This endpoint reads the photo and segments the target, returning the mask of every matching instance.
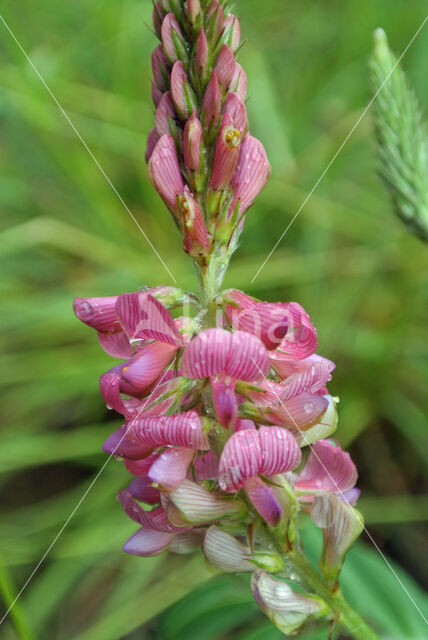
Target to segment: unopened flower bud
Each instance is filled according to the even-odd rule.
[[[159,140],[159,136],[156,130],[156,128],[152,128],[149,133],[147,138],[146,151],[145,158],[147,163],[148,163],[152,155],[154,149],[156,145]]]
[[[185,5],[185,10],[186,16],[193,27],[199,24],[201,20],[201,6],[199,0],[186,0]]]
[[[240,130],[235,127],[229,114],[225,114],[217,139],[213,163],[213,167],[209,182],[209,186],[215,190],[223,190],[229,185],[235,170],[238,161],[241,138]]]
[[[158,107],[159,104],[163,94],[154,81],[152,81],[152,100],[153,102],[155,107]]]
[[[232,210],[240,199],[239,213],[244,213],[253,203],[257,196],[264,187],[270,175],[270,166],[262,143],[252,136],[247,136],[243,142],[240,148],[239,158],[234,176],[232,182],[232,188],[235,193],[231,208]]]
[[[169,13],[164,19],[162,23],[161,34],[164,51],[170,62],[174,62],[180,59],[187,63],[188,59],[188,54],[186,44],[179,24],[173,13]]]
[[[240,43],[241,34],[240,25],[239,21],[236,16],[232,14],[228,14],[224,21],[224,29],[222,38],[226,44],[230,46],[233,52],[236,52],[239,47]]]
[[[247,111],[244,103],[236,93],[228,92],[224,103],[223,110],[224,114],[229,113],[234,124],[240,131],[242,138],[244,138],[248,129],[248,124]]]
[[[170,87],[170,66],[166,57],[163,51],[162,45],[160,45],[154,49],[151,59],[153,76],[154,81],[159,89],[163,92],[167,91]]]
[[[246,97],[247,85],[247,77],[245,72],[242,67],[239,63],[235,63],[235,68],[233,76],[230,85],[230,90],[234,92],[244,101]]]
[[[196,69],[196,73],[201,75],[204,79],[207,70],[209,59],[209,47],[206,35],[203,29],[202,29],[198,37],[196,44],[195,63]]]
[[[161,39],[161,31],[163,16],[162,4],[160,0],[154,3],[153,14],[153,25],[155,32],[159,39]]]
[[[174,63],[171,75],[171,95],[176,109],[181,119],[185,121],[196,108],[196,100],[194,92],[189,83],[182,60]]]
[[[184,236],[184,248],[186,252],[196,258],[203,254],[205,254],[210,247],[210,242],[208,232],[205,225],[200,207],[189,191],[185,190],[183,194],[179,197],[179,211],[182,222],[182,228]]]
[[[223,10],[218,0],[212,0],[209,8],[207,14],[207,31],[208,39],[214,43],[216,43],[221,34],[223,28],[223,24],[224,18]]]
[[[172,100],[171,93],[168,91],[162,95],[162,97],[156,110],[155,119],[155,124],[158,135],[160,136],[171,133],[171,129],[170,125],[174,120],[176,116],[174,105]]]
[[[217,124],[218,122],[221,110],[221,93],[216,73],[214,70],[205,92],[202,104],[203,124],[208,128]]]
[[[162,135],[153,152],[149,162],[149,176],[159,194],[171,211],[177,212],[177,197],[184,192],[184,184],[179,165],[174,139],[172,135]]]
[[[187,169],[194,172],[199,173],[201,165],[202,126],[195,113],[193,113],[191,117],[187,120],[184,130],[183,143],[183,148],[184,162]]]
[[[235,72],[235,58],[232,50],[229,46],[225,44],[220,49],[215,67],[218,79],[224,91],[228,89]]]

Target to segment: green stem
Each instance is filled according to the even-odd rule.
[[[349,604],[345,599],[340,589],[331,590],[328,585],[326,580],[315,570],[301,551],[294,550],[286,554],[285,558],[286,570],[285,576],[295,580],[307,587],[311,592],[319,595],[330,608],[333,613],[334,619],[340,625],[356,640],[379,640],[379,636],[369,627],[361,617]]]

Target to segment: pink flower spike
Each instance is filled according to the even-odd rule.
[[[215,71],[213,71],[205,92],[202,104],[203,124],[208,128],[217,124],[221,113],[221,94],[218,80]]]
[[[126,332],[131,340],[145,339],[154,340],[179,347],[183,345],[183,339],[177,328],[169,311],[155,298],[149,292],[136,292],[129,294],[123,294],[118,297],[116,304],[116,314],[123,328]]]
[[[236,93],[243,102],[246,98],[247,86],[247,77],[245,72],[240,64],[236,63],[234,73],[232,80],[230,84],[230,90]]]
[[[143,346],[130,360],[123,364],[120,374],[121,378],[120,391],[129,395],[139,396],[148,390],[158,377],[170,363],[177,349],[174,345],[154,342]]]
[[[154,50],[151,58],[153,77],[155,83],[162,93],[169,90],[170,86],[170,66],[166,57],[163,51],[162,45],[158,45]]]
[[[248,497],[255,508],[265,521],[269,523],[273,527],[277,526],[282,516],[282,508],[278,501],[272,488],[263,482],[261,478],[256,476],[247,480],[244,485],[244,489]]]
[[[353,488],[357,480],[358,475],[357,470],[348,453],[344,452],[339,445],[329,440],[320,440],[312,446],[309,455],[303,468],[300,472],[295,483],[297,491],[316,492],[332,492],[341,494]]]
[[[241,32],[240,25],[239,21],[236,16],[232,14],[228,14],[224,21],[224,27],[223,36],[224,40],[231,48],[233,52],[236,52],[239,47],[241,38]]]
[[[247,132],[248,128],[248,122],[247,111],[244,103],[236,93],[228,92],[224,103],[223,110],[224,114],[228,113],[231,117],[234,125],[240,131],[242,139],[243,139]]]
[[[203,78],[207,70],[209,59],[209,47],[206,35],[203,28],[201,30],[197,40],[196,46],[195,61],[196,70]]]
[[[149,163],[149,173],[152,179],[154,185],[159,194],[171,211],[175,212],[177,208],[177,196],[183,193],[184,189],[184,184],[179,165],[174,139],[172,135],[163,135],[160,139],[155,148]]]
[[[132,354],[132,347],[126,335],[123,331],[118,331],[116,332],[106,333],[102,332],[98,332],[98,338],[101,348],[108,354],[116,358],[130,358]]]
[[[134,460],[145,458],[153,452],[153,447],[150,446],[144,443],[137,443],[129,439],[125,427],[120,427],[109,436],[102,446],[102,450],[117,457],[122,457]]]
[[[152,128],[149,133],[147,138],[146,149],[145,160],[146,158],[146,163],[148,163],[157,144],[160,138],[156,130],[156,128]]]
[[[202,431],[202,423],[200,418],[196,411],[193,410],[186,412],[169,416],[142,418],[136,418],[130,421],[126,426],[128,430],[129,438],[136,442],[142,442],[148,445],[155,447],[166,445],[172,445],[199,450],[209,450],[210,448],[206,434]]]
[[[202,131],[202,126],[200,121],[197,117],[195,111],[187,121],[184,129],[183,142],[183,153],[185,166],[189,171],[200,172],[201,165]]]
[[[309,393],[305,393],[272,407],[272,413],[268,416],[274,423],[283,425],[300,430],[304,430],[318,422],[327,409],[329,402],[325,397],[318,395]]]
[[[232,49],[227,44],[223,44],[220,49],[215,67],[219,83],[220,83],[224,91],[228,89],[234,75],[235,69],[235,58]]]
[[[238,160],[241,141],[241,132],[234,126],[230,114],[226,113],[223,118],[219,133],[217,137],[212,170],[209,182],[209,186],[215,190],[224,190],[229,184],[232,179]]]
[[[123,547],[123,549],[126,553],[142,557],[150,557],[162,553],[174,539],[175,535],[174,534],[141,528],[127,540]]]
[[[161,30],[161,37],[164,50],[167,57],[172,63],[178,60],[181,56],[185,55],[185,50],[183,44],[184,43],[181,29],[179,24],[173,13],[169,13],[163,20]]]
[[[165,134],[167,135],[171,133],[171,128],[170,123],[175,121],[176,115],[170,90],[162,95],[162,96],[157,107],[155,117],[155,127],[159,137]]]
[[[141,501],[147,504],[151,505],[160,504],[160,494],[159,490],[155,489],[152,485],[151,481],[147,478],[143,477],[137,477],[132,481],[127,490],[136,500]]]
[[[181,60],[174,63],[171,75],[171,96],[176,109],[181,119],[185,121],[196,108],[196,99],[187,77],[183,63]]]
[[[300,448],[291,433],[279,427],[261,427],[258,431],[249,429],[234,433],[225,446],[221,456],[219,468],[219,482],[222,489],[228,492],[234,492],[244,487],[247,480],[259,474],[268,476],[289,471],[297,467],[301,459]]]
[[[220,375],[210,377],[210,383],[214,407],[219,423],[227,428],[233,427],[235,423],[238,409],[237,404],[237,400],[235,392],[235,382],[229,378]]]
[[[73,303],[74,311],[79,320],[98,331],[106,332],[120,330],[120,325],[117,320],[115,312],[115,304],[118,296],[111,296],[109,297],[75,298]]]
[[[239,213],[243,213],[252,205],[255,199],[265,186],[270,176],[270,166],[263,146],[261,142],[252,136],[247,136],[241,144],[238,162],[232,181],[232,188],[234,192],[234,197],[231,207],[232,212],[240,199]]]
[[[167,448],[159,456],[150,469],[148,476],[151,481],[161,488],[162,491],[174,491],[185,479],[187,475],[189,467],[194,457],[195,453],[192,449],[180,448]]]

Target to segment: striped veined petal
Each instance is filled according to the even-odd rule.
[[[121,377],[120,390],[124,394],[140,396],[147,391],[170,363],[178,347],[172,345],[159,342],[154,342],[143,346],[134,356],[122,365],[120,373]]]
[[[227,441],[221,456],[219,468],[219,482],[222,489],[229,492],[233,492],[242,488],[247,480],[259,474],[268,476],[279,473],[284,473],[297,467],[301,459],[301,453],[298,445],[291,433],[279,427],[262,427],[258,430],[246,430],[237,432]]]
[[[201,481],[207,479],[212,479],[218,477],[218,469],[219,461],[217,457],[213,451],[208,451],[202,455],[197,458],[193,466],[193,470],[195,477],[197,481]]]
[[[113,409],[117,412],[125,416],[128,414],[126,405],[121,396],[120,391],[121,377],[117,371],[121,369],[121,365],[118,366],[102,375],[100,379],[100,388],[101,394],[108,408]]]
[[[326,492],[343,493],[354,487],[358,476],[357,470],[348,453],[343,451],[338,443],[327,440],[321,440],[311,446],[311,449],[303,469],[301,470],[295,483],[296,490],[308,492]]]
[[[161,532],[169,532],[182,531],[172,525],[168,520],[167,515],[162,506],[160,506],[150,511],[145,511],[136,501],[128,490],[123,490],[118,493],[117,499],[121,504],[125,512],[131,519],[140,524],[145,528],[155,530]]]
[[[139,443],[129,439],[125,427],[120,427],[109,436],[102,446],[103,451],[104,451],[118,457],[123,457],[135,460],[145,458],[152,453],[153,447],[144,443]]]
[[[138,556],[145,557],[153,556],[163,552],[173,540],[176,534],[156,531],[154,530],[141,528],[127,540],[122,549],[127,553]]]
[[[232,343],[232,334],[226,330],[220,329],[209,329],[202,332],[191,340],[184,353],[181,365],[183,376],[196,379],[208,377],[220,373],[225,372]]]
[[[179,510],[184,520],[191,524],[201,524],[215,521],[230,515],[235,515],[242,511],[242,507],[235,501],[221,496],[205,489],[196,483],[186,479],[181,483],[179,487],[170,493],[170,498]]]
[[[281,343],[288,330],[289,324],[287,311],[285,310],[283,305],[274,303],[261,303],[254,301],[254,303],[243,308],[232,305],[226,305],[227,313],[229,320],[234,328],[250,333],[258,337],[263,343],[267,349],[276,349]]]
[[[274,527],[278,524],[282,516],[282,509],[280,504],[276,497],[275,493],[272,488],[262,481],[262,479],[256,476],[247,480],[244,485],[244,489],[248,497],[255,508],[265,521]]]
[[[250,555],[245,545],[229,534],[213,524],[208,530],[204,538],[203,550],[210,565],[223,571],[237,573],[254,571],[256,565],[250,561]]]
[[[175,346],[182,346],[183,342],[182,337],[178,330],[170,313],[165,306],[149,293],[143,292],[136,292],[119,296],[116,303],[116,312],[122,326],[131,340],[137,340],[141,339],[150,340],[152,339],[157,341]]]
[[[293,635],[308,618],[323,616],[328,612],[328,608],[322,600],[316,596],[303,594],[294,592],[288,584],[271,576],[268,572],[259,570],[252,575],[251,586],[253,596],[260,607],[278,629],[286,635]]]
[[[321,356],[314,354],[301,360],[290,360],[278,351],[274,351],[270,353],[271,363],[280,377],[284,379],[297,374],[304,374],[316,364],[320,366],[323,371],[327,383],[331,379],[326,377],[335,369],[335,363]]]
[[[196,411],[192,410],[171,416],[165,416],[145,418],[135,418],[127,425],[129,437],[136,442],[142,442],[152,446],[172,445],[191,448],[195,450],[208,450],[210,447],[206,434],[203,432],[201,419]]]
[[[320,569],[329,580],[335,578],[340,570],[346,553],[361,533],[364,527],[362,515],[354,508],[333,494],[316,495],[311,512],[313,522],[323,530],[323,548],[320,563]]]
[[[326,394],[324,397],[327,401],[328,405],[326,410],[317,423],[309,426],[304,429],[289,428],[295,436],[301,447],[315,443],[320,440],[330,437],[336,430],[338,421],[337,406],[338,399]]]
[[[290,376],[281,383],[282,390],[282,399],[285,400],[298,396],[305,392],[312,393],[318,393],[324,389],[326,384],[331,380],[331,372],[330,363],[328,360],[324,362],[315,362],[310,368],[303,372],[294,374]]]
[[[124,331],[106,332],[102,332],[98,331],[98,339],[101,347],[107,354],[117,358],[130,358],[132,354],[132,347],[127,336]]]
[[[256,336],[241,331],[237,331],[232,334],[232,342],[225,373],[230,376],[239,380],[252,381],[261,380],[269,371],[270,365],[267,351],[264,345]]]
[[[310,393],[305,393],[285,401],[271,408],[268,416],[270,420],[276,424],[286,425],[297,430],[304,430],[320,421],[321,418],[326,411],[329,404],[328,400],[323,396]]]
[[[195,451],[187,448],[180,448],[168,447],[157,458],[152,465],[148,474],[148,478],[163,491],[170,492],[180,486],[185,479],[188,473],[190,465],[195,455]]]
[[[290,326],[285,337],[279,346],[280,351],[278,355],[284,359],[300,360],[304,359],[314,354],[318,346],[316,330],[310,321],[309,317],[305,312],[301,314],[300,322]],[[289,311],[292,305],[297,305],[297,303],[288,303]],[[289,320],[294,316],[290,311]]]
[[[120,325],[116,316],[115,307],[117,296],[111,296],[108,297],[75,298],[73,304],[75,314],[80,320],[89,326],[103,332],[116,331],[121,329]]]
[[[183,555],[192,553],[201,547],[205,534],[205,529],[198,528],[194,528],[190,530],[176,535],[173,540],[168,549],[171,552]]]
[[[214,407],[218,421],[222,425],[227,428],[233,427],[235,423],[238,409],[237,400],[235,392],[235,381],[223,375],[219,374],[215,376],[210,377],[210,383]]]

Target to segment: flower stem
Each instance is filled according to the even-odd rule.
[[[322,598],[332,611],[334,620],[339,624],[356,640],[379,640],[377,633],[370,628],[361,617],[349,604],[344,597],[340,589],[336,588],[333,592],[329,587],[326,580],[314,569],[302,551],[294,550],[286,554],[285,559],[286,570],[284,576],[297,581]]]

